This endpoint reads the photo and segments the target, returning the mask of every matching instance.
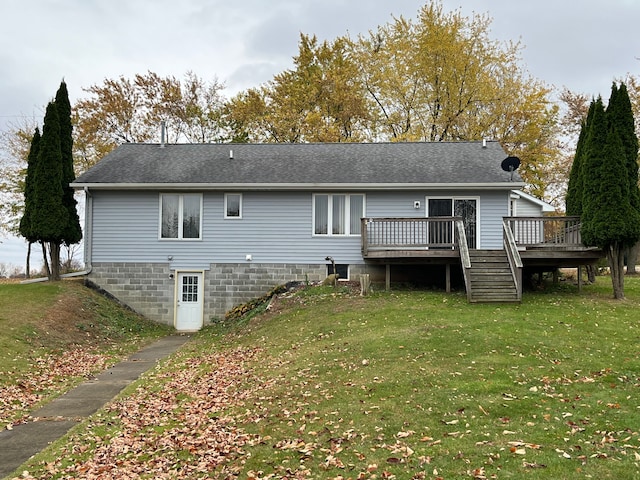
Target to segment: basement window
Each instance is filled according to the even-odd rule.
[[[335,269],[338,276],[338,281],[349,281],[349,264],[335,264]],[[327,264],[327,276],[334,274],[332,264]]]

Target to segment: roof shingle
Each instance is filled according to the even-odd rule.
[[[501,162],[507,156],[498,142],[488,141],[485,148],[481,142],[451,142],[291,144],[168,144],[163,146],[156,144],[122,144],[93,167],[76,179],[73,186],[106,186],[126,188],[135,186],[158,185],[247,186],[308,186],[334,185],[353,186],[431,185],[438,184],[467,186],[493,184],[497,187],[514,187],[522,184],[522,180],[516,172],[513,176],[501,169]]]

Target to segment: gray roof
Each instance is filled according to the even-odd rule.
[[[469,188],[516,188],[522,186],[522,180],[516,172],[513,176],[501,168],[501,163],[507,156],[498,142],[487,141],[484,148],[482,142],[343,143],[285,144],[122,144],[93,167],[76,179],[73,187],[110,188],[193,188],[206,189],[229,188],[264,189],[324,188],[360,188],[365,189],[388,188],[446,187]]]

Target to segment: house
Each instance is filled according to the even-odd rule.
[[[529,197],[520,191],[524,184],[517,172],[506,172],[500,165],[507,155],[497,142],[285,144],[123,144],[74,181],[73,187],[86,192],[85,251],[88,280],[147,317],[183,330],[195,330],[239,304],[259,296],[275,286],[291,281],[318,281],[327,277],[333,259],[342,279],[358,279],[362,273],[389,284],[395,271],[439,268],[448,291],[452,273],[462,272],[472,302],[474,276],[496,277],[472,266],[495,261],[472,256],[479,252],[504,255],[509,267],[510,296],[495,300],[520,300],[521,285],[517,284],[522,253],[532,250],[539,239],[505,248],[506,224],[515,195],[531,203]],[[571,262],[590,261],[577,257]]]

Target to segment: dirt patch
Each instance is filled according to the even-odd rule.
[[[97,311],[101,310],[100,302],[108,302],[100,294],[84,286],[82,280],[65,280],[70,288],[66,288],[59,295],[54,304],[49,307],[42,317],[34,327],[37,332],[35,342],[40,346],[55,350],[64,350],[74,346],[80,346],[86,348],[104,346],[105,341],[110,343],[114,340],[110,337],[116,332],[110,331],[102,323],[105,319],[96,318]]]

